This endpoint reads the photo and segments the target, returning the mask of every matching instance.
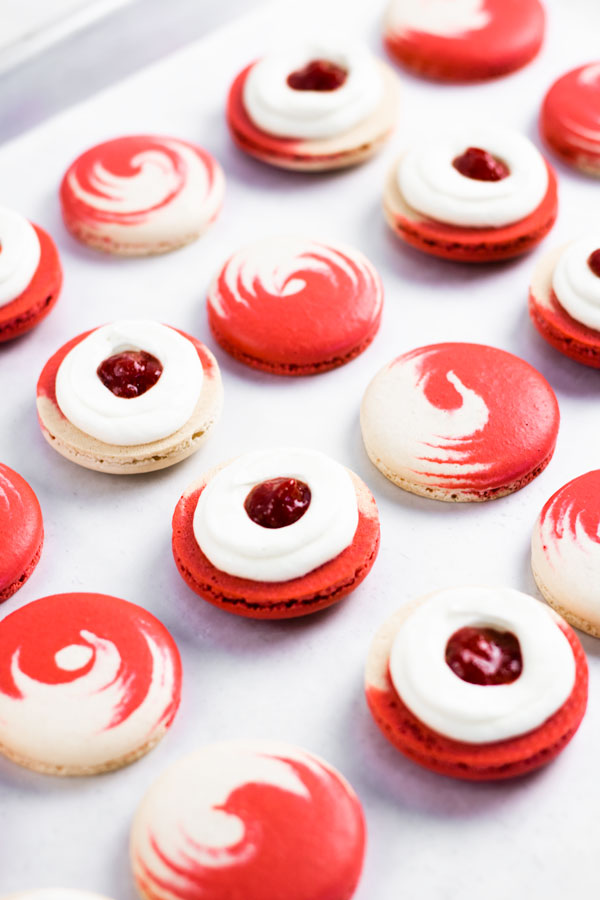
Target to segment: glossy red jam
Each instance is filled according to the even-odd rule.
[[[304,67],[293,72],[287,77],[287,83],[293,90],[308,91],[332,91],[342,86],[347,78],[347,71],[341,67],[329,61],[319,59],[310,61]]]
[[[140,396],[156,384],[162,373],[163,367],[158,359],[145,351],[135,351],[131,350],[116,354],[104,360],[97,369],[97,374],[101,381],[115,396],[129,399]]]
[[[256,485],[247,495],[244,506],[249,517],[257,524],[266,528],[281,528],[292,524],[301,518],[307,510],[311,500],[311,492],[309,486],[302,481],[294,478],[275,478]]]
[[[592,272],[598,277],[600,277],[600,248],[592,253],[588,259],[588,265]]]
[[[454,633],[447,643],[445,657],[446,662],[455,674],[463,680],[473,684],[484,685],[497,685],[513,683],[522,672],[522,657],[519,642],[516,636],[510,632],[501,632],[493,628],[475,627],[465,627]]]
[[[509,168],[500,160],[481,148],[469,147],[464,153],[456,157],[452,163],[453,167],[466,177],[477,180],[488,181],[498,181],[507,177],[510,173]]]

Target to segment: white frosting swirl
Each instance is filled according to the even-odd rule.
[[[149,443],[174,433],[191,417],[202,387],[203,369],[195,347],[189,340],[170,327],[149,320],[122,320],[98,328],[71,349],[60,364],[56,378],[56,395],[58,406],[69,421],[83,432],[111,445],[128,446]],[[156,384],[138,397],[130,398],[117,397],[103,383],[97,374],[97,368],[106,359],[125,350],[142,350],[155,356],[164,368]]]
[[[21,214],[5,208],[0,208],[0,306],[4,306],[15,299],[28,287],[39,265],[41,250],[39,239],[31,223]]]
[[[352,543],[358,523],[358,508],[355,490],[348,471],[341,465],[318,451],[290,448],[280,448],[249,453],[233,461],[210,480],[200,495],[194,515],[193,526],[196,541],[210,562],[219,569],[232,575],[257,581],[280,582],[302,576],[334,558]],[[298,479],[308,484],[312,498],[306,512],[293,524],[279,528],[264,528],[250,519],[244,507],[244,501],[253,487],[264,481],[281,477]]]
[[[548,188],[548,171],[543,158],[533,144],[525,137],[509,130],[491,127],[471,126],[454,133],[431,137],[412,148],[399,162],[397,173],[398,186],[406,202],[417,211],[437,221],[461,226],[484,227],[500,227],[520,220],[533,212],[542,202]],[[452,164],[454,159],[466,151],[470,146],[484,149],[507,165],[510,171],[508,176],[498,181],[484,181],[463,176]]]
[[[305,139],[320,139],[333,137],[351,129],[369,116],[377,107],[383,92],[383,80],[377,62],[367,49],[351,43],[316,41],[289,47],[265,57],[252,66],[244,83],[243,101],[248,115],[260,129],[276,136]],[[294,90],[287,83],[288,76],[312,61],[324,59],[347,70],[347,78],[341,86],[331,91]]]
[[[596,234],[582,238],[568,245],[559,258],[553,273],[552,285],[555,294],[561,305],[574,319],[591,328],[600,330],[600,278],[594,274],[588,264],[589,257],[596,250],[600,249],[600,232]]]
[[[461,36],[468,32],[482,29],[491,21],[491,15],[485,8],[485,0],[434,0],[392,0],[387,13],[388,26],[398,33],[416,31],[443,37],[453,38]]]
[[[541,725],[563,705],[571,694],[575,680],[575,661],[569,642],[554,620],[547,606],[527,595],[507,588],[462,587],[440,591],[428,598],[414,610],[401,626],[395,638],[390,657],[390,676],[396,690],[406,705],[420,720],[439,733],[455,740],[476,744],[500,741],[529,732]],[[497,685],[478,685],[464,681],[455,674],[445,661],[446,646],[451,636],[462,627],[488,627],[513,633],[519,641],[523,663],[521,675],[513,683]]]

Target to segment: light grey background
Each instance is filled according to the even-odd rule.
[[[130,820],[143,792],[167,764],[204,742],[231,737],[278,738],[312,749],[340,768],[354,785],[366,808],[370,844],[357,900],[461,900],[465,897],[591,898],[597,896],[597,834],[600,659],[597,641],[583,637],[591,668],[590,709],[577,737],[553,765],[533,776],[507,784],[469,785],[435,776],[404,760],[380,735],[363,703],[362,674],[368,643],[380,623],[404,601],[434,589],[462,583],[498,583],[536,593],[527,558],[530,531],[543,502],[567,480],[599,465],[598,405],[600,374],[564,359],[541,340],[528,321],[526,305],[529,276],[543,248],[516,262],[472,268],[430,259],[400,245],[387,230],[379,207],[383,182],[392,160],[413,134],[464,116],[487,116],[537,137],[535,124],[540,100],[551,81],[564,70],[598,56],[598,46],[589,4],[551,2],[548,40],[541,56],[525,70],[501,81],[468,87],[440,86],[404,75],[398,131],[380,157],[352,171],[309,177],[270,169],[233,148],[222,117],[226,93],[235,72],[265,48],[270,35],[299,21],[343,23],[379,49],[379,3],[310,0],[302,9],[274,2],[0,148],[1,199],[49,229],[58,243],[65,267],[64,292],[51,316],[32,333],[0,351],[3,427],[0,433],[0,459],[19,470],[37,490],[45,515],[46,541],[40,565],[24,588],[0,609],[0,617],[46,593],[77,590],[110,592],[148,607],[168,626],[182,649],[185,679],[182,708],[170,734],[149,756],[121,772],[90,779],[53,780],[0,761],[0,894],[41,886],[79,887],[103,893],[115,900],[134,900],[126,849]],[[376,495],[382,522],[381,554],[365,583],[340,606],[302,621],[276,624],[238,619],[207,605],[183,585],[170,556],[170,517],[181,491],[203,470],[248,448],[292,443],[322,449],[358,472]],[[442,504],[411,496],[392,486],[370,465],[362,446],[358,423],[359,400],[372,375],[395,355],[422,344],[447,340],[483,341],[518,353],[540,369],[557,392],[563,418],[556,454],[548,469],[527,488],[505,499],[479,505]],[[152,475],[124,478],[91,473],[66,462],[44,443],[37,425],[34,402],[36,377],[48,356],[73,334],[124,315],[157,317],[201,337],[215,350],[225,379],[224,417],[202,451],[181,465]],[[204,300],[208,282],[228,254],[252,238],[287,231],[348,242],[364,250],[382,274],[386,295],[382,329],[368,351],[343,369],[312,378],[287,380],[249,371],[215,348],[206,324]],[[62,228],[57,200],[58,181],[74,156],[96,141],[135,130],[170,133],[202,143],[221,160],[227,176],[226,206],[212,229],[198,243],[166,256],[135,261],[104,257],[77,244]],[[597,224],[600,184],[559,166],[561,207],[558,223],[544,245],[548,249]]]

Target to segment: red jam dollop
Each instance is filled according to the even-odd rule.
[[[600,248],[592,253],[589,257],[587,261],[589,267],[593,273],[595,275],[600,278]]]
[[[131,350],[116,354],[104,360],[97,368],[97,374],[102,382],[115,396],[129,399],[140,396],[156,384],[162,373],[163,369],[162,365],[158,359],[145,351]]]
[[[466,627],[460,629],[451,636],[446,646],[445,659],[447,664],[458,677],[467,682],[480,685],[497,685],[513,683],[522,672],[522,657],[519,642],[516,636],[510,632],[502,632],[492,628],[478,627]]]
[[[332,91],[342,86],[346,80],[348,74],[345,69],[327,60],[318,59],[310,61],[304,67],[293,72],[287,77],[287,83],[293,90],[308,91]]]
[[[486,181],[498,181],[507,177],[510,173],[509,168],[500,160],[481,148],[469,147],[464,153],[456,157],[452,163],[453,167],[466,177],[477,180]]]
[[[311,492],[309,486],[303,481],[293,478],[275,478],[258,484],[249,492],[244,503],[245,510],[252,521],[265,528],[281,528],[292,524],[299,520],[307,510],[311,500]]]

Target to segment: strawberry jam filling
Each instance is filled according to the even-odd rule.
[[[497,685],[513,683],[522,672],[522,657],[519,642],[516,636],[510,632],[501,632],[493,628],[477,627],[464,627],[453,634],[446,645],[445,658],[447,664],[459,678],[470,683],[480,685]]]
[[[510,173],[509,168],[500,160],[481,148],[469,147],[465,152],[454,159],[452,165],[464,176],[472,179],[484,181],[498,181],[507,177]]]
[[[325,60],[320,59],[309,61],[304,67],[293,72],[288,76],[287,81],[288,86],[295,90],[327,92],[335,90],[343,85],[348,75],[346,70],[332,62]]]
[[[252,521],[265,528],[281,528],[292,524],[301,518],[307,510],[311,500],[311,492],[309,486],[303,481],[293,478],[275,478],[256,485],[248,494],[244,503],[245,510]]]
[[[97,374],[102,382],[115,396],[129,399],[140,396],[156,384],[162,373],[163,367],[158,359],[145,351],[131,350],[116,354],[104,360],[97,368]]]
[[[600,278],[600,248],[592,253],[589,257],[587,261],[589,267],[593,273],[595,275]]]

